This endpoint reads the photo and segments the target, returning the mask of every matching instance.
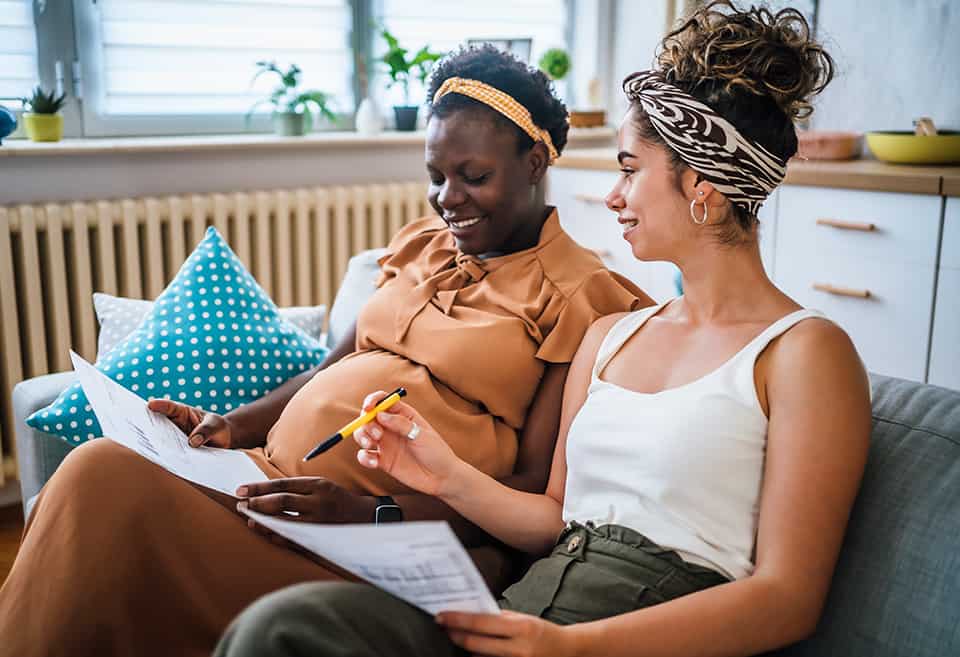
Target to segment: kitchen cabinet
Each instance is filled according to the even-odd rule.
[[[925,380],[933,307],[942,199],[938,196],[786,185],[780,189],[775,255],[774,282],[801,305],[820,310],[846,330],[868,368],[878,373],[921,381]]]
[[[550,173],[547,200],[559,210],[561,224],[568,233],[581,244],[597,252],[608,268],[624,275],[635,283],[658,302],[676,295],[674,284],[675,265],[665,262],[641,262],[634,257],[629,245],[623,238],[621,225],[617,221],[616,215],[606,207],[604,199],[616,182],[618,173],[614,170],[587,170],[563,168],[554,168]]]
[[[955,389],[960,389],[960,196],[946,198],[940,260],[935,301],[928,382]]]
[[[819,309],[848,332],[869,371],[960,389],[960,168],[896,166],[869,160],[849,162],[790,162],[785,183],[767,200],[760,212],[760,250],[764,265],[773,282],[804,306]],[[613,148],[568,150],[549,174],[548,200],[559,207],[562,225],[580,242],[602,254],[609,267],[628,276],[659,301],[673,296],[673,266],[668,263],[642,263],[633,258],[613,216],[603,205],[603,198],[612,186],[618,169]]]
[[[598,253],[608,268],[626,276],[659,302],[676,296],[675,276],[677,269],[672,263],[638,261],[622,236],[622,229],[614,214],[605,206],[605,198],[615,184],[618,173],[614,170],[596,170],[573,168],[555,168],[550,172],[547,200],[558,208],[562,227],[577,241]],[[767,270],[771,271],[775,253],[777,191],[766,202],[760,212],[760,248]]]

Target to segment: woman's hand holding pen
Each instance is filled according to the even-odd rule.
[[[402,402],[397,402],[386,412],[379,413],[375,419],[354,431],[353,438],[362,449],[358,453],[358,460],[363,466],[384,471],[405,485],[426,494],[442,497],[457,467],[463,463],[444,440],[414,408]],[[372,408],[386,395],[382,390],[367,395],[363,405],[364,413]]]

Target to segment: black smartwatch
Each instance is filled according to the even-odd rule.
[[[374,516],[374,523],[377,524],[403,521],[403,515],[402,510],[392,497],[388,496],[376,496],[377,505]]]

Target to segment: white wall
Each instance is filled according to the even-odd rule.
[[[910,130],[912,118],[930,115],[938,126],[958,130],[960,126],[960,4],[957,0],[819,0],[817,34],[837,61],[838,75],[817,102],[811,124],[815,129],[864,131],[875,130]],[[621,79],[631,72],[649,67],[664,30],[667,0],[616,0],[613,35],[613,73],[609,82],[608,105],[614,118],[622,116],[627,106],[620,88]],[[793,5],[809,17],[813,12],[814,0],[775,0],[766,4],[774,8]]]
[[[618,125],[628,106],[621,88],[622,80],[631,73],[652,67],[656,49],[664,34],[668,0],[616,0],[613,15],[614,30],[611,38],[613,43],[612,70],[607,96],[611,119],[614,125]]]
[[[960,130],[960,3],[955,0],[820,0],[818,32],[837,61],[839,75],[825,91],[812,118],[814,128],[861,131],[880,130],[912,130],[912,119],[922,116],[931,116],[938,127]]]

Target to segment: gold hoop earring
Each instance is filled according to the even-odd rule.
[[[708,218],[708,209],[705,203],[703,204],[704,212],[702,218],[698,219],[694,211],[694,208],[696,203],[696,199],[692,199],[690,206],[690,214],[695,224],[700,225],[705,224]]]

